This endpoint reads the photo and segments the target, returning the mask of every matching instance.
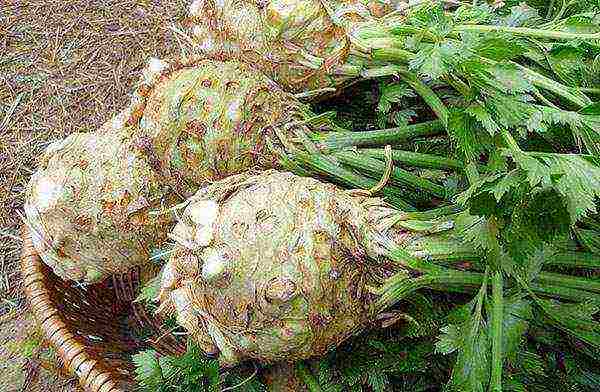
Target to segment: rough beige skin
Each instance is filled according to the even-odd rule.
[[[160,298],[162,311],[174,313],[178,322],[206,352],[219,353],[219,359],[225,365],[232,365],[241,360],[251,358],[267,363],[283,360],[291,361],[325,353],[365,326],[372,317],[370,306],[372,298],[365,287],[374,284],[389,271],[390,265],[381,256],[390,243],[401,243],[411,238],[411,234],[399,230],[392,235],[385,229],[388,221],[396,212],[379,199],[356,196],[333,185],[287,173],[267,171],[254,176],[248,174],[233,176],[202,189],[192,198],[171,235],[178,243],[162,274]]]
[[[142,74],[129,105],[95,133],[73,135],[48,147],[28,185],[25,206],[26,221],[32,230],[36,248],[43,260],[62,278],[91,283],[149,262],[153,249],[161,246],[174,223],[174,216],[167,209],[193,194],[199,187],[217,179],[242,172],[252,167],[270,168],[279,166],[278,157],[267,143],[285,133],[288,125],[302,119],[305,109],[300,103],[260,73],[239,62],[223,62],[195,59],[184,62],[152,59]]]
[[[56,274],[64,278],[92,282],[100,279],[111,273],[125,272],[133,265],[138,265],[148,262],[152,245],[162,243],[166,238],[165,226],[170,226],[173,220],[170,214],[150,215],[150,211],[174,204],[174,198],[161,185],[160,180],[147,164],[139,152],[132,148],[131,139],[121,132],[110,132],[101,133],[74,134],[50,146],[40,160],[38,170],[31,178],[26,194],[25,212],[35,246],[43,261],[51,267]]]
[[[240,59],[255,66],[278,83],[287,91],[295,93],[336,86],[359,76],[370,50],[357,43],[357,36],[370,29],[376,18],[390,13],[398,7],[398,1],[328,0],[226,0],[220,1],[196,0],[191,3],[189,10],[189,30],[196,48],[208,57],[220,59]]]
[[[222,62],[207,60],[199,60],[191,66],[173,67],[167,75],[159,78],[156,84],[148,94],[147,101],[135,125],[136,143],[154,169],[183,195],[190,196],[209,180],[221,179],[229,175],[241,173],[251,167],[269,168],[278,166],[277,158],[268,147],[268,141],[274,139],[273,128],[303,120],[304,106],[269,79],[249,66],[237,61]]]

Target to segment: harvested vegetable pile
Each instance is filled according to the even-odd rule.
[[[269,143],[281,145],[282,149],[293,145],[286,135],[293,129],[310,129],[312,116],[306,107],[268,79],[239,62],[195,61],[169,63],[153,58],[145,70],[129,105],[95,133],[74,134],[49,146],[40,158],[39,169],[29,183],[25,210],[36,248],[43,259],[60,277],[91,283],[101,280],[114,273],[122,273],[134,266],[148,262],[154,248],[164,242],[173,218],[168,209],[196,191],[199,185],[258,166],[268,168],[285,165],[276,148],[268,148]],[[316,118],[320,127],[326,126],[327,120]]]
[[[245,388],[260,390],[259,369],[272,388],[283,383],[297,390],[425,390],[479,391],[571,389],[592,391],[600,388],[600,279],[600,100],[600,4],[579,1],[460,3],[424,1],[416,5],[354,1],[192,2],[188,38],[200,55],[179,59],[151,60],[134,93],[131,104],[96,133],[73,136],[48,148],[30,184],[26,212],[39,254],[61,277],[91,283],[138,266],[162,265],[162,272],[143,288],[139,298],[166,324],[188,336],[188,352],[181,357],[161,356],[151,350],[134,355],[139,386],[148,390],[183,391]],[[382,129],[355,129],[368,121]],[[348,116],[339,115],[347,104],[356,109]],[[320,99],[311,107],[300,100]]]

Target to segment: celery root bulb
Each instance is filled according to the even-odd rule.
[[[100,133],[77,133],[49,146],[41,158],[37,172],[32,176],[26,192],[25,213],[35,247],[42,260],[61,278],[89,282],[98,281],[112,273],[123,273],[133,266],[148,262],[152,246],[165,241],[167,233],[165,229],[173,224],[173,218],[167,214],[151,216],[150,211],[175,202],[174,195],[167,192],[156,174],[146,163],[142,155],[132,147],[131,138],[123,133],[107,131]]]
[[[289,92],[298,92],[336,86],[358,76],[363,62],[360,56],[355,56],[357,48],[350,40],[350,30],[358,25],[372,23],[376,17],[389,13],[397,6],[394,2],[366,2],[358,0],[331,1],[299,0],[271,0],[263,2],[232,0],[218,1],[196,0],[189,5],[190,33],[197,49],[211,58],[229,59],[236,58],[255,65]]]
[[[51,145],[43,155],[37,172],[31,178],[26,194],[25,218],[32,230],[36,249],[44,262],[63,278],[91,283],[149,262],[153,247],[160,247],[175,221],[169,208],[193,194],[199,187],[215,180],[256,167],[267,168],[279,167],[278,155],[267,145],[270,140],[279,147],[277,135],[285,134],[287,125],[303,118],[304,108],[300,103],[260,73],[241,63],[196,60],[185,63],[153,59],[145,70],[134,92],[131,104],[93,134],[78,133]]]
[[[135,137],[138,148],[146,155],[149,163],[183,195],[189,196],[207,182],[242,172],[251,167],[271,168],[278,165],[276,156],[268,147],[267,142],[274,137],[273,129],[301,120],[304,106],[265,76],[245,64],[235,61],[224,62],[207,60],[199,60],[188,65],[169,64],[147,95],[147,101],[136,122]]]
[[[206,352],[217,353],[222,364],[231,365],[248,357],[267,363],[283,360],[290,361],[324,353],[364,327],[373,317],[371,305],[373,298],[366,288],[389,274],[391,266],[382,255],[390,242],[399,243],[410,240],[412,233],[400,231],[391,234],[383,228],[387,219],[396,212],[379,199],[353,195],[335,186],[312,179],[272,170],[255,175],[245,174],[233,176],[202,189],[192,197],[171,235],[178,243],[161,276],[160,311],[175,315],[178,322]]]

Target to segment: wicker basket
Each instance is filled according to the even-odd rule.
[[[85,287],[58,278],[41,260],[34,249],[28,229],[24,227],[22,231],[23,247],[21,258],[21,269],[25,291],[31,309],[45,336],[56,350],[70,372],[78,377],[80,384],[86,392],[122,392],[135,390],[131,355],[141,350],[152,348],[163,354],[179,354],[185,352],[185,342],[178,339],[168,331],[163,329],[160,322],[149,316],[142,305],[133,303],[139,284],[157,272],[158,270],[136,271],[107,280],[102,283]]]

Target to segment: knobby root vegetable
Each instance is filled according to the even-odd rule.
[[[201,189],[188,200],[182,215],[170,236],[177,242],[159,277],[158,312],[167,317],[171,316],[188,331],[190,338],[206,352],[218,357],[223,366],[231,366],[248,358],[267,363],[299,360],[324,354],[364,328],[394,324],[399,314],[384,310],[423,287],[450,292],[471,292],[479,290],[489,277],[482,269],[462,270],[443,264],[464,260],[481,261],[482,253],[468,238],[473,227],[483,230],[481,218],[464,212],[436,212],[408,214],[391,207],[381,199],[366,196],[361,192],[347,190],[310,178],[273,170],[259,173],[248,173],[232,176]],[[529,290],[536,295],[567,300],[598,297],[590,282],[583,282],[576,277],[542,271]]]
[[[300,92],[335,86],[358,76],[364,62],[364,55],[356,55],[362,49],[353,43],[348,33],[350,29],[372,24],[375,17],[389,13],[398,5],[394,2],[369,2],[357,0],[328,0],[324,1],[304,0],[276,0],[261,2],[238,0],[227,0],[219,2],[196,0],[189,5],[190,34],[196,48],[211,58],[224,59],[236,58],[255,65],[289,92]]]
[[[171,226],[173,220],[169,214],[151,215],[152,210],[171,205],[179,199],[167,191],[157,175],[147,164],[144,158],[132,145],[132,139],[125,133],[105,130],[101,133],[75,133],[63,140],[50,145],[40,159],[38,170],[31,178],[26,192],[25,213],[35,247],[44,262],[52,268],[57,275],[63,278],[92,282],[102,279],[108,273],[126,272],[132,266],[148,262],[152,245],[159,244],[166,239],[166,227]]]
[[[158,173],[183,195],[189,196],[208,181],[222,178],[242,172],[253,166],[268,168],[277,166],[278,157],[268,146],[269,141],[278,144],[275,128],[280,128],[283,135],[288,126],[302,122],[308,110],[297,100],[259,72],[237,61],[225,62],[199,60],[190,66],[166,67],[165,75],[160,77],[149,93],[143,111],[137,110],[140,116],[131,122],[136,125],[134,135],[138,147],[147,157],[148,161]]]
[[[245,174],[230,177],[202,189],[191,198],[172,234],[177,244],[161,275],[160,312],[175,315],[177,321],[206,352],[218,355],[223,365],[232,365],[241,360],[251,358],[267,363],[283,360],[291,361],[325,353],[374,320],[374,296],[369,289],[398,269],[385,256],[391,246],[413,242],[419,235],[403,229],[390,229],[397,212],[380,199],[361,196],[315,179],[270,170],[257,175]]]
[[[371,181],[343,169],[332,155],[318,169],[304,163],[313,156],[324,157],[311,140],[321,140],[325,134],[335,138],[334,127],[326,117],[314,115],[298,100],[251,67],[236,61],[224,62],[194,58],[168,61],[155,59],[150,61],[135,89],[130,104],[94,133],[73,135],[48,147],[41,160],[39,169],[28,185],[25,208],[26,221],[32,229],[36,249],[44,261],[62,278],[91,283],[149,262],[151,256],[162,244],[174,223],[171,208],[210,182],[254,168],[283,168],[303,171],[303,175],[329,174],[350,186],[366,186]],[[392,204],[399,206],[401,191],[390,185],[383,192]]]
[[[105,124],[95,133],[73,135],[48,147],[41,160],[38,171],[31,179],[27,189],[25,209],[26,221],[32,229],[36,248],[42,258],[60,277],[88,282],[98,281],[111,274],[124,272],[137,265],[148,263],[154,246],[160,246],[174,222],[169,208],[191,195],[201,186],[217,179],[242,172],[252,167],[271,168],[280,166],[283,158],[280,151],[295,144],[284,136],[302,129],[307,131],[311,128],[303,121],[308,115],[304,106],[260,73],[239,62],[219,62],[206,60],[167,61],[152,59],[133,93],[130,105]]]

